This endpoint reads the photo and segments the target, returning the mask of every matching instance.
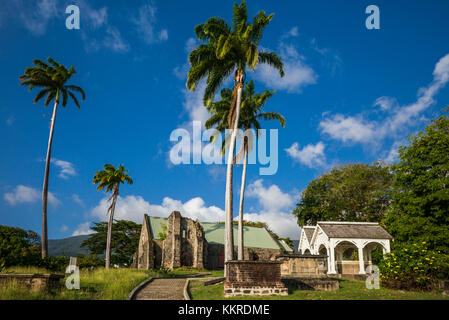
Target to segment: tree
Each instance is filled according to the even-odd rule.
[[[134,184],[132,178],[127,174],[128,170],[126,169],[120,164],[117,169],[110,164],[104,164],[104,170],[97,171],[93,179],[93,183],[98,185],[97,188],[98,191],[103,190],[107,193],[112,191],[112,194],[109,200],[111,203],[108,209],[109,217],[107,236],[106,243],[106,258],[105,265],[106,269],[109,269],[111,260],[111,248],[112,230],[113,220],[115,209],[116,204],[119,194],[119,190],[120,184],[128,183],[130,185]]]
[[[246,69],[255,70],[259,63],[265,63],[279,70],[280,76],[284,76],[283,65],[280,58],[273,52],[259,52],[259,42],[262,38],[263,31],[272,19],[274,14],[267,15],[261,10],[254,18],[252,24],[248,22],[248,10],[244,0],[240,5],[234,4],[232,24],[230,27],[224,19],[215,17],[208,19],[206,23],[195,26],[195,32],[198,38],[202,43],[190,53],[189,60],[191,67],[188,73],[187,88],[192,91],[196,89],[198,83],[201,79],[206,78],[206,87],[203,100],[205,106],[209,106],[213,100],[215,93],[227,77],[234,73],[234,85],[230,121],[228,125],[231,130],[231,135],[227,167],[225,206],[226,223],[225,228],[225,261],[233,260],[233,231],[232,227],[233,211],[232,172],[235,143],[240,114],[241,97],[246,75]]]
[[[140,235],[142,225],[136,223],[131,221],[123,220],[116,220],[112,227],[111,240],[111,245],[114,249],[111,255],[111,260],[113,263],[130,265],[132,261],[132,255],[137,251]],[[108,222],[96,222],[91,229],[96,233],[91,234],[88,239],[84,240],[80,247],[88,247],[90,252],[96,254],[102,254],[105,252],[106,248],[108,229]]]
[[[349,164],[340,166],[333,169],[319,178],[312,181],[302,193],[299,202],[293,212],[297,218],[299,226],[308,225],[312,225],[319,221],[348,221],[371,222],[381,222],[385,215],[386,211],[391,203],[391,186],[393,178],[390,168],[379,163],[373,164]]]
[[[37,265],[40,260],[39,248],[40,244],[38,239],[40,238],[35,232],[30,230],[26,231],[20,228],[0,225],[0,265],[3,261],[5,267],[16,265],[27,265],[32,264]]]
[[[70,97],[73,101],[78,109],[80,109],[80,105],[74,92],[80,93],[84,101],[85,93],[80,87],[73,85],[66,85],[66,83],[76,72],[73,66],[68,69],[63,65],[58,63],[52,58],[48,58],[49,65],[38,59],[33,60],[34,67],[29,67],[25,69],[24,74],[19,77],[21,82],[19,86],[28,86],[30,92],[35,87],[42,88],[34,98],[34,103],[36,103],[46,96],[45,104],[46,108],[53,99],[54,105],[52,117],[47,152],[43,185],[42,208],[42,239],[41,243],[42,249],[42,258],[45,258],[48,254],[47,208],[48,191],[52,144],[55,125],[56,115],[61,96],[62,98],[62,106],[65,107]]]
[[[393,204],[385,220],[389,230],[397,241],[411,243],[420,242],[426,242],[429,248],[449,254],[449,121],[448,115],[443,115],[426,126],[425,131],[409,137],[409,146],[403,146],[399,148],[399,162],[392,167],[395,173],[393,199]]]
[[[268,99],[272,97],[275,91],[266,90],[261,93],[255,93],[255,88],[254,81],[251,80],[246,87],[242,90],[241,115],[238,127],[246,132],[242,137],[243,141],[241,149],[235,158],[243,157],[243,165],[241,189],[239,209],[238,248],[238,260],[243,260],[244,237],[243,236],[243,209],[248,155],[254,142],[251,135],[247,130],[253,129],[258,130],[262,127],[259,122],[260,119],[267,120],[278,120],[283,128],[285,125],[285,119],[279,114],[275,112],[261,112]],[[217,130],[225,131],[230,120],[232,101],[232,89],[222,89],[220,93],[221,101],[211,103],[210,109],[213,111],[212,117],[206,121],[205,126],[208,129],[215,126]],[[226,141],[223,141],[222,152],[224,153]]]

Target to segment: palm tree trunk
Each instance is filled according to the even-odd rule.
[[[225,209],[225,275],[226,273],[226,262],[232,260],[233,260],[233,249],[234,244],[233,237],[233,195],[232,188],[233,166],[234,148],[235,150],[236,136],[239,122],[241,99],[243,83],[239,82],[236,84],[238,87],[237,91],[236,112],[236,117],[232,131],[230,144],[228,156],[227,169],[226,186]]]
[[[117,200],[117,196],[114,191],[113,199],[111,200],[113,201],[110,212],[109,218],[107,235],[106,248],[105,268],[108,269],[110,268],[111,248],[112,232],[113,221],[115,209],[116,202]]]
[[[41,249],[41,253],[43,259],[48,255],[48,241],[47,218],[47,211],[48,195],[49,175],[51,159],[51,154],[52,144],[54,132],[57,109],[59,102],[59,91],[54,104],[54,108],[52,116],[51,123],[48,145],[46,158],[46,162],[44,178],[43,186],[42,199],[42,230]]]
[[[248,150],[248,146],[247,137],[244,136],[243,163],[242,181],[241,185],[241,189],[239,209],[239,215],[238,238],[238,260],[244,260],[244,246],[243,223],[243,214],[244,198],[246,178],[247,164]]]

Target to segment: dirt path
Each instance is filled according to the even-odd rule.
[[[142,288],[139,291],[134,298],[136,300],[184,300],[184,296],[183,292],[186,281],[186,278],[168,278],[164,279],[155,279],[153,280]]]

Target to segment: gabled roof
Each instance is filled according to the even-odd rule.
[[[303,230],[306,236],[309,243],[311,243],[312,237],[316,227],[314,226],[303,226]]]
[[[284,240],[279,240],[277,241],[279,245],[284,251],[292,253],[294,252],[294,249],[289,246]]]
[[[281,244],[279,244],[273,239],[265,228],[253,227],[244,226],[244,243],[245,247],[273,249],[280,249]],[[220,223],[200,222],[200,224],[203,228],[206,240],[210,244],[224,244],[224,224]],[[151,234],[154,239],[159,239],[159,233],[163,233],[162,225],[167,225],[168,219],[160,217],[149,216],[150,224],[150,230]],[[233,225],[234,241],[234,245],[238,246],[238,225]]]
[[[317,224],[329,238],[348,238],[371,239],[393,239],[393,237],[383,228],[377,223],[351,222],[329,222],[326,221],[322,222],[318,222]]]

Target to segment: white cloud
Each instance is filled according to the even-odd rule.
[[[422,119],[422,112],[435,103],[435,97],[442,88],[446,85],[449,80],[449,53],[439,60],[435,66],[433,73],[433,80],[429,85],[418,90],[418,99],[413,103],[408,105],[400,106],[394,98],[388,97],[381,97],[375,100],[374,106],[380,106],[382,110],[389,112],[385,119],[377,121],[367,119],[361,114],[354,116],[346,116],[339,114],[331,116],[321,121],[319,126],[322,132],[329,135],[331,138],[345,142],[351,142],[373,144],[379,143],[387,137],[395,137],[400,133],[407,130],[418,121]]]
[[[287,193],[283,193],[278,186],[273,184],[269,188],[263,187],[263,179],[259,179],[254,182],[247,187],[246,196],[252,198],[256,198],[264,210],[271,212],[273,211],[277,211],[288,208],[294,203],[294,199],[291,195]]]
[[[390,110],[397,105],[397,102],[395,98],[387,97],[383,96],[378,98],[377,98],[373,105],[374,106],[378,106],[384,111]]]
[[[85,49],[87,52],[96,51],[103,47],[107,48],[119,53],[124,53],[129,51],[130,46],[122,37],[119,29],[109,23],[107,6],[97,9],[92,8],[87,1],[81,0],[79,3],[80,10],[82,18],[81,35],[85,45]]]
[[[50,161],[61,170],[57,176],[63,179],[67,179],[70,177],[68,176],[73,176],[77,175],[76,171],[72,163],[71,163],[67,161],[61,160],[54,158]]]
[[[77,228],[72,234],[72,236],[86,235],[94,233],[94,231],[90,229],[90,222],[87,222],[80,224]]]
[[[291,147],[285,150],[289,156],[293,158],[296,161],[305,165],[310,168],[317,167],[321,167],[325,165],[325,160],[326,158],[324,153],[325,145],[321,142],[319,142],[315,145],[309,144],[301,149],[303,150],[299,150],[299,145],[296,141]]]
[[[211,115],[204,105],[203,102],[203,98],[206,86],[205,81],[200,82],[195,91],[191,91],[185,88],[183,90],[184,98],[183,105],[184,109],[188,112],[190,120],[193,121],[200,121],[204,124],[210,117]]]
[[[295,26],[293,27],[287,32],[281,36],[281,39],[285,39],[291,37],[297,37],[299,35],[298,28],[299,27]]]
[[[4,200],[8,202],[9,204],[13,206],[17,204],[24,203],[33,203],[38,201],[42,199],[42,192],[34,188],[22,185],[18,185],[13,192],[4,194]],[[51,205],[56,206],[60,204],[60,201],[50,192],[48,192],[48,201]]]
[[[280,48],[280,56],[284,64],[284,69],[285,75],[281,78],[278,71],[266,64],[260,64],[255,72],[256,78],[261,81],[267,86],[276,90],[285,90],[290,93],[300,93],[303,87],[317,83],[317,76],[314,70],[304,62],[305,58],[298,53],[294,46],[281,43]]]
[[[83,207],[84,207],[84,203],[81,199],[77,194],[73,194],[72,196],[72,200],[76,203]]]
[[[129,44],[125,41],[122,38],[120,32],[117,28],[111,26],[107,26],[106,32],[107,36],[105,37],[104,42],[105,47],[109,48],[116,52],[123,53],[128,51],[129,49]]]
[[[261,178],[248,186],[248,191],[246,194],[247,197],[254,198],[258,201],[261,206],[261,209],[259,213],[244,213],[244,219],[250,221],[259,221],[267,223],[269,228],[282,237],[289,237],[292,239],[299,239],[300,231],[296,218],[291,213],[295,203],[295,199],[298,195],[297,192],[289,193],[283,192],[278,186],[273,184],[269,187],[265,187]]]
[[[224,221],[224,211],[216,206],[211,206],[207,207],[203,199],[198,197],[191,199],[183,204],[180,200],[175,200],[169,197],[164,197],[162,204],[151,204],[143,199],[141,196],[135,196],[131,195],[123,198],[119,197],[117,201],[114,219],[119,219],[131,220],[141,224],[144,213],[154,216],[168,217],[172,211],[180,211],[183,216],[207,222],[207,221],[211,222]],[[108,198],[103,198],[98,205],[91,210],[91,214],[92,216],[101,220],[106,221],[108,216],[106,215],[109,207]]]
[[[138,13],[138,17],[132,20],[137,27],[140,34],[145,43],[150,44],[154,43],[168,40],[168,31],[165,29],[158,31],[155,30],[156,15],[157,7],[147,4],[139,8]]]
[[[375,124],[365,120],[361,116],[355,117],[350,116],[346,117],[340,114],[338,114],[326,119],[325,119],[320,122],[319,126],[322,132],[328,134],[331,138],[343,141],[344,142],[360,142],[362,143],[371,142],[375,134],[376,130],[376,126]]]
[[[41,35],[45,34],[49,21],[54,18],[58,16],[58,12],[57,8],[58,2],[57,0],[40,0],[32,2],[26,1],[26,3],[19,1],[16,2],[17,7],[14,12],[18,13],[26,29],[28,29],[32,33],[36,35]],[[62,12],[59,12],[61,15],[62,17]]]
[[[117,204],[114,218],[118,220],[123,219],[130,220],[140,224],[145,213],[153,216],[168,217],[172,211],[179,211],[184,216],[204,222],[217,222],[226,220],[224,210],[216,206],[207,206],[204,200],[200,197],[196,197],[184,202],[167,197],[164,198],[161,204],[151,204],[140,196],[129,195],[131,196],[119,197]],[[297,195],[282,192],[277,185],[272,185],[266,188],[263,184],[263,180],[258,180],[248,186],[247,191],[247,197],[253,198],[257,200],[261,207],[260,213],[245,213],[244,219],[252,221],[259,221],[266,222],[272,230],[282,236],[288,236],[294,239],[299,238],[299,229],[294,216],[290,213],[294,205],[294,200]],[[107,211],[109,206],[108,198],[103,198],[90,212],[91,217],[103,221],[108,221]],[[77,228],[77,234],[86,234],[85,232],[89,231],[89,223],[84,223]],[[235,205],[235,213],[237,216],[237,208]]]
[[[188,59],[187,59],[185,63],[181,66],[179,66],[175,67],[173,71],[175,75],[178,79],[183,80],[187,79],[187,77],[190,66]],[[198,46],[198,41],[194,38],[190,37],[186,42],[185,47],[184,49],[187,54],[187,58],[189,53]]]

